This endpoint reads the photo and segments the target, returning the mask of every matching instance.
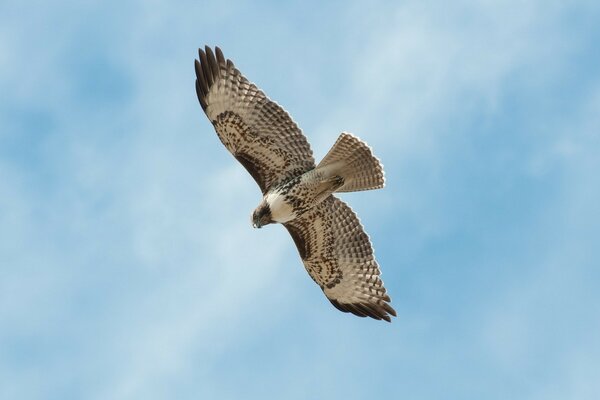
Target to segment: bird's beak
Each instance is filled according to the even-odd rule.
[[[254,219],[252,224],[253,228],[258,228],[259,230],[262,226],[259,219]]]

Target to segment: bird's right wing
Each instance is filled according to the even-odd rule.
[[[380,277],[380,270],[373,253],[372,245],[357,216],[346,203],[331,195],[313,208],[290,222],[284,224],[294,240],[305,267],[310,276],[321,288],[326,296],[336,308],[344,312],[349,312],[362,317],[368,316],[380,320],[391,321],[390,315],[396,316],[395,310],[389,305],[390,299]]]
[[[297,176],[315,167],[312,151],[306,138],[285,110],[270,99],[252,83],[247,80],[235,67],[231,61],[225,59],[220,49],[216,46],[215,53],[207,46],[204,51],[199,49],[199,61],[195,59],[196,83],[196,90],[199,102],[215,129],[221,141],[234,156],[248,171],[258,184],[264,194],[272,186],[292,177]]]

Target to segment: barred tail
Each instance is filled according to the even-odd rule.
[[[337,192],[347,192],[367,190],[382,188],[385,182],[383,168],[382,164],[373,154],[370,147],[364,142],[350,133],[343,132],[327,154],[319,164],[315,170],[323,172],[325,176],[340,176],[343,180],[343,185],[335,190]]]

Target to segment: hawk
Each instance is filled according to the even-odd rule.
[[[378,189],[384,186],[383,167],[367,144],[349,133],[343,132],[322,161],[316,166],[310,145],[300,129],[285,110],[269,98],[254,84],[247,80],[217,46],[214,51],[206,45],[205,50],[199,49],[199,60],[195,60],[196,90],[199,102],[222,143],[247,170],[257,183],[264,196],[252,215],[253,227],[258,228],[273,223],[283,224],[293,239],[307,272],[329,300],[338,310],[389,322],[396,313],[389,303],[390,299],[383,284],[370,240],[356,215],[348,205],[332,194],[336,193]]]

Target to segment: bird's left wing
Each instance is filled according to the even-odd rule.
[[[390,299],[380,277],[379,267],[375,259],[370,241],[357,216],[347,204],[331,195],[320,203],[295,219],[284,224],[294,240],[305,267],[310,276],[321,288],[326,296],[336,308],[344,312],[349,312],[362,317],[368,316],[380,320],[391,321],[390,315],[396,316],[395,310],[389,305]]]
[[[258,184],[264,195],[270,187],[287,179],[301,174],[315,167],[312,151],[306,138],[285,110],[266,96],[263,92],[245,78],[230,60],[226,60],[218,46],[214,52],[207,45],[204,51],[199,49],[199,61],[195,59],[196,83],[196,90],[199,102],[215,129],[221,141],[234,156],[248,171]]]

